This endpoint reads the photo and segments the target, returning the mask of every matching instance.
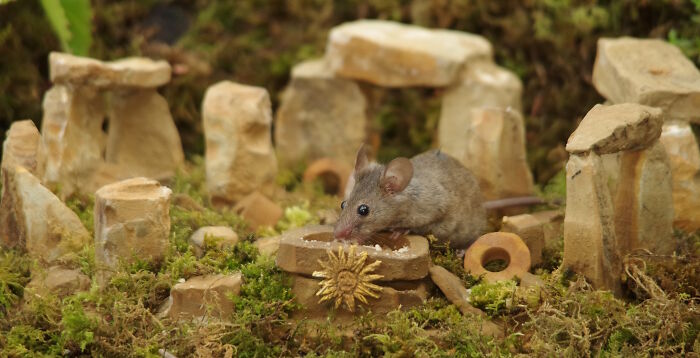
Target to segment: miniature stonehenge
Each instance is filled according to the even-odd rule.
[[[101,186],[117,180],[140,176],[161,179],[172,177],[185,160],[179,134],[171,116],[167,102],[155,89],[170,82],[171,68],[167,62],[140,58],[131,58],[110,62],[106,62],[60,53],[51,53],[49,57],[50,78],[54,85],[45,95],[43,104],[44,112],[41,129],[44,149],[46,153],[46,170],[42,181],[50,186],[60,186],[63,198],[77,191],[93,192]],[[107,133],[102,129],[107,124]]]

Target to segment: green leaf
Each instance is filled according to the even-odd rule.
[[[87,55],[91,44],[91,9],[89,0],[41,0],[42,5],[51,25],[59,39],[63,50],[78,55]]]
[[[72,36],[69,41],[69,46],[73,53],[79,55],[88,55],[91,44],[91,9],[89,0],[61,0]]]

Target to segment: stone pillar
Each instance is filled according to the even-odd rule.
[[[437,134],[439,146],[443,151],[458,158],[463,155],[467,142],[464,137],[469,128],[473,118],[473,113],[470,109],[490,107],[506,109],[510,108],[519,113],[522,109],[522,84],[518,77],[513,73],[490,62],[485,61],[469,65],[460,77],[459,81],[448,88],[445,93],[442,102]]]
[[[482,61],[469,64],[462,73],[458,82],[448,88],[443,98],[438,129],[438,143],[440,149],[456,158],[479,178],[481,188],[485,198],[489,200],[526,195],[531,195],[534,189],[532,175],[526,160],[525,135],[524,121],[520,113],[521,109],[522,84],[515,74],[488,61]]]
[[[662,115],[660,109],[634,104],[620,104],[609,106],[597,105],[589,112],[569,139],[566,148],[571,155],[567,168],[567,204],[564,225],[564,253],[563,266],[585,276],[597,288],[608,289],[619,295],[622,261],[625,256],[637,249],[646,249],[659,254],[671,254],[676,246],[672,236],[673,209],[670,164],[661,144],[658,139],[661,133]]]
[[[290,82],[283,95],[280,107],[276,114],[275,131],[275,143],[280,165],[289,168],[294,168],[299,164],[308,163],[324,157],[329,157],[350,165],[354,164],[355,154],[366,138],[366,101],[357,84],[351,80],[334,77],[323,59],[303,62],[293,68]]]
[[[151,262],[157,262],[163,259],[169,247],[170,218],[169,211],[171,190],[154,180],[143,178],[132,178],[105,186],[96,191],[94,212],[95,218],[95,259],[98,271],[97,279],[100,285],[104,285],[108,283],[111,276],[111,271],[117,269],[121,261],[129,263],[135,259]]]
[[[5,168],[13,168],[18,165],[24,167],[33,175],[40,178],[42,177],[45,169],[45,152],[42,147],[41,137],[39,131],[31,120],[14,121],[6,133],[6,138],[3,144],[3,149],[2,160],[0,167]]]
[[[114,92],[110,102],[111,106],[109,114],[110,124],[105,156],[108,163],[118,165],[124,173],[130,176],[143,176],[156,179],[162,179],[174,176],[176,171],[184,162],[184,157],[179,134],[171,115],[166,100],[153,88],[151,89],[121,89]]]
[[[271,140],[271,124],[272,120],[271,105],[268,93],[264,88],[243,85],[224,80],[212,86],[205,93],[202,108],[203,121],[206,143],[206,171],[208,192],[214,205],[231,205],[254,191],[258,190],[267,195],[271,194],[274,188],[277,171],[277,162]]]
[[[689,124],[683,121],[667,121],[663,126],[660,140],[665,148],[670,160],[673,179],[673,196],[675,217],[674,226],[690,232],[700,229],[700,152],[696,138]]]
[[[481,190],[486,200],[528,195],[533,194],[533,179],[526,159],[524,121],[521,115],[516,111],[497,108],[473,108],[464,110],[470,112],[470,121],[462,138],[463,151],[458,155],[447,153],[454,156],[478,178]]]
[[[44,179],[45,183],[50,186],[60,186],[61,196],[66,197],[83,187],[88,186],[92,175],[96,171],[103,159],[103,154],[105,143],[105,135],[101,129],[106,115],[104,99],[102,93],[94,87],[74,87],[70,85],[55,84],[45,95],[43,103],[44,112],[41,129],[44,149],[46,150],[46,169]]]
[[[619,280],[621,269],[621,262],[617,250],[617,239],[615,235],[613,206],[611,197],[606,185],[605,175],[599,155],[594,152],[586,154],[571,156],[566,168],[567,178],[567,204],[564,225],[564,257],[562,266],[571,269],[587,278],[595,288],[607,289],[618,295],[622,292]]]

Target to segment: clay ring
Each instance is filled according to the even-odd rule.
[[[494,282],[512,279],[514,276],[521,277],[528,273],[531,265],[531,258],[529,250],[527,246],[521,238],[517,234],[502,232],[492,232],[484,235],[477,239],[467,250],[465,254],[464,269],[474,275],[484,275],[484,279],[488,282]],[[484,265],[492,261],[501,259],[507,262],[507,266],[503,271],[493,272],[487,270]]]
[[[325,191],[330,194],[334,194],[342,197],[344,193],[348,178],[353,170],[350,167],[344,163],[330,158],[321,158],[321,159],[314,161],[305,171],[303,175],[303,182],[310,182],[318,178],[322,180]]]

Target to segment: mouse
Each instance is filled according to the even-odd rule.
[[[447,244],[454,249],[465,249],[487,230],[487,211],[501,209],[506,207],[543,204],[543,200],[535,196],[517,197],[488,201],[484,201],[477,179],[470,170],[453,157],[437,149],[419,154],[410,159],[402,157],[396,158],[384,165],[369,160],[367,147],[363,145],[358,151],[353,172],[350,177],[338,220],[334,228],[334,235],[336,239],[361,243],[370,240],[381,232],[391,231],[390,238],[395,239],[410,232],[421,236],[434,235],[440,244]]]
[[[431,234],[437,238],[439,243],[446,243],[457,249],[465,248],[486,230],[487,218],[482,196],[477,180],[473,174],[456,159],[437,149],[418,154],[410,159],[403,157],[395,158],[385,165],[369,161],[367,147],[363,145],[357,153],[353,175],[353,184],[346,198],[341,202],[341,212],[334,228],[334,235],[338,240],[365,242],[383,231],[391,231],[391,238],[396,238],[408,232],[425,236]]]

